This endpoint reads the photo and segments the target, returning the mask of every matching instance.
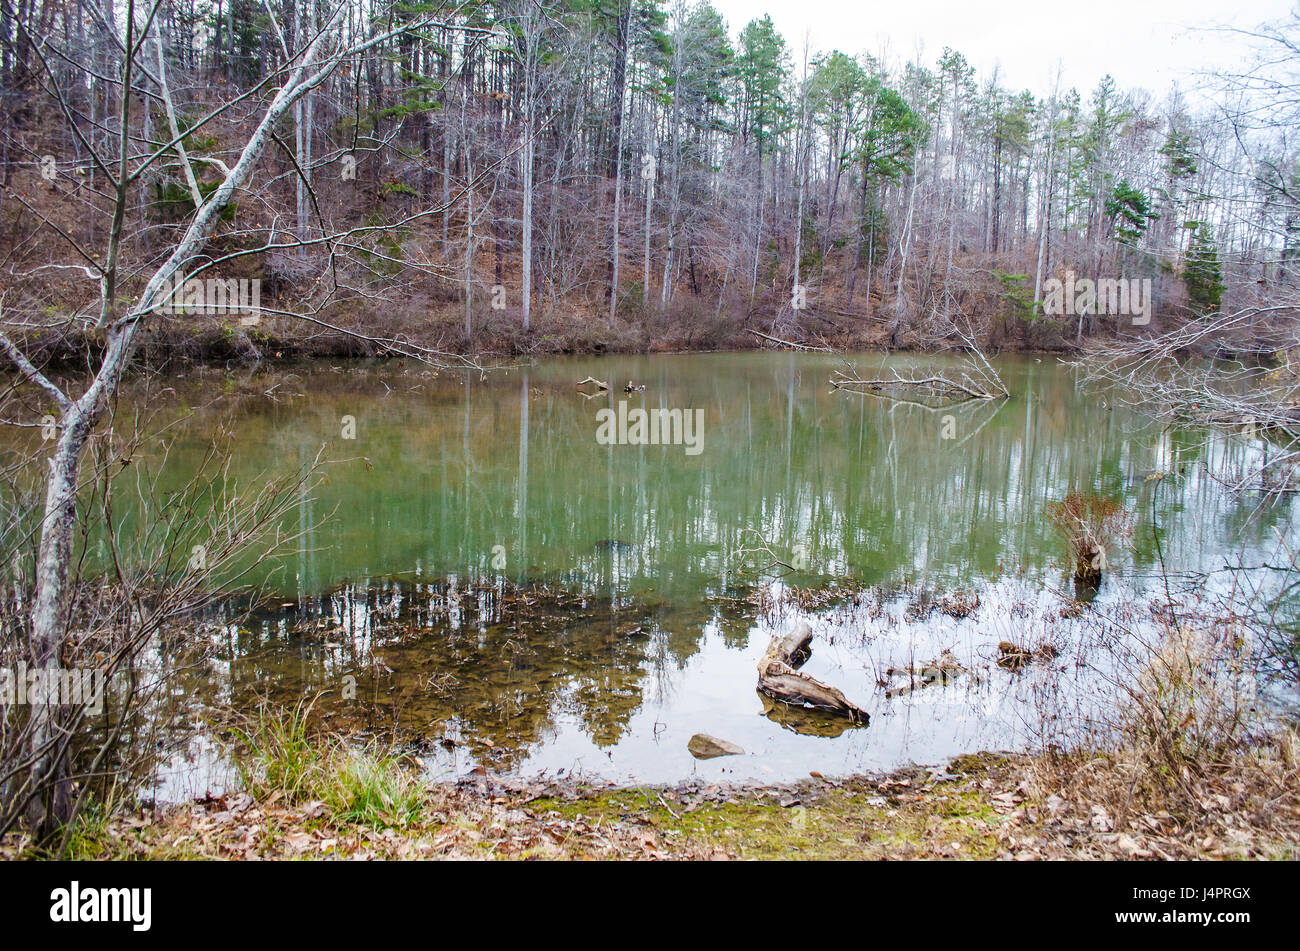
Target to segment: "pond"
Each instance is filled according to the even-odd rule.
[[[1258,439],[1165,427],[1107,394],[1087,392],[1074,369],[1047,355],[997,359],[1011,398],[946,406],[837,391],[828,382],[846,358],[827,354],[761,353],[554,358],[486,374],[389,361],[197,375],[175,380],[156,410],[169,421],[164,488],[182,486],[217,437],[230,449],[230,476],[240,484],[306,464],[325,446],[324,480],[297,504],[290,528],[303,534],[301,551],[253,571],[266,597],[247,622],[217,628],[210,658],[170,714],[185,737],[156,790],[163,799],[201,793],[223,781],[222,756],[198,724],[206,707],[321,695],[313,714],[332,729],[398,740],[415,751],[433,778],[454,778],[477,766],[524,775],[585,775],[622,782],[783,780],[927,763],[972,750],[1028,748],[1046,741],[1065,710],[1106,701],[1115,663],[1097,652],[1107,634],[1095,611],[1142,602],[1164,575],[1222,585],[1225,564],[1258,563],[1282,535],[1293,540],[1293,503],[1228,491],[1218,476],[1264,448]],[[1066,543],[1045,515],[1048,503],[1075,489],[1120,501],[1137,519],[1131,544],[1116,552],[1095,603],[1074,602]],[[771,636],[803,619],[816,631],[808,670],[872,713],[865,728],[773,707],[756,693],[756,664]],[[947,651],[969,676],[931,690],[899,691],[891,669],[928,664]],[[1052,659],[1026,674],[996,664],[1002,641],[1052,645]],[[850,355],[863,376],[955,362],[953,357]],[[686,746],[696,732],[738,743],[746,753],[701,761]],[[590,376],[610,383],[608,391],[574,384]]]

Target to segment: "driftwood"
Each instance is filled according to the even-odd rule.
[[[835,352],[832,348],[823,346],[816,346],[799,343],[767,334],[761,332],[750,328],[748,332],[756,336],[772,342],[798,350],[804,351],[825,352]]]
[[[608,383],[597,379],[589,375],[588,377],[580,381],[575,384],[578,388],[590,383],[594,383],[599,390],[608,390]]]
[[[951,322],[951,329],[963,342],[969,355],[955,371],[961,379],[937,371],[931,376],[903,376],[896,369],[886,378],[862,379],[851,362],[846,365],[847,371],[837,372],[830,382],[834,388],[889,398],[897,398],[894,394],[912,388],[937,398],[957,402],[972,400],[990,400],[1010,397],[1008,389],[979,346],[974,332],[966,320],[964,329],[955,322]]]
[[[960,382],[943,375],[924,377],[904,377],[895,371],[892,377],[876,379],[865,379],[837,371],[830,381],[832,388],[874,393],[897,388],[912,387],[932,393],[938,397],[961,401],[973,399],[988,400],[1005,395],[984,387],[964,373]]]
[[[797,669],[806,661],[811,652],[812,629],[806,622],[800,622],[790,634],[773,636],[758,666],[760,692],[773,699],[790,705],[810,707],[848,718],[851,722],[865,724],[869,722],[868,713],[850,702],[840,690],[821,682]]]
[[[926,665],[909,665],[901,667],[891,667],[885,672],[888,679],[904,675],[908,680],[905,684],[890,687],[885,691],[886,698],[893,699],[936,684],[942,687],[954,682],[961,676],[969,675],[978,681],[978,677],[960,663],[950,651],[944,650],[937,659]]]

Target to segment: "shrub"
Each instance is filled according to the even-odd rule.
[[[1119,502],[1097,495],[1071,492],[1061,501],[1049,503],[1047,510],[1049,519],[1068,539],[1075,562],[1075,577],[1094,577],[1098,580],[1107,566],[1108,552],[1127,541],[1131,536],[1133,519]]]

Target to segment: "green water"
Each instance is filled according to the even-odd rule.
[[[300,506],[294,528],[306,531],[306,552],[262,572],[280,596],[313,596],[344,582],[496,576],[684,603],[735,580],[740,550],[767,545],[785,562],[802,569],[796,581],[849,576],[867,584],[925,575],[954,584],[991,576],[1003,565],[1042,571],[1065,556],[1064,545],[1043,516],[1045,503],[1079,487],[1146,509],[1149,472],[1193,472],[1200,460],[1201,433],[1164,432],[1145,417],[1083,393],[1069,370],[1050,357],[1000,361],[1012,399],[936,410],[832,390],[827,381],[843,360],[831,356],[753,353],[554,360],[489,376],[394,365],[321,367],[258,380],[252,389],[278,382],[271,396],[240,397],[199,412],[170,447],[166,484],[180,487],[219,426],[231,429],[232,475],[241,482],[305,463],[326,446],[327,480]],[[1164,554],[1183,568],[1197,567],[1240,542],[1243,530],[1263,540],[1288,521],[1289,509],[1274,509],[1246,527],[1255,499],[1227,499],[1202,480],[1185,479],[1159,496],[1157,514],[1169,532]],[[625,401],[632,407],[703,411],[697,455],[681,445],[600,445],[596,411]],[[1129,557],[1135,565],[1150,568],[1157,557],[1145,522]],[[613,382],[612,391],[585,400],[573,383],[589,375]],[[864,376],[884,361],[870,354],[855,359]],[[210,382],[187,395],[196,403],[216,387]],[[629,379],[647,388],[630,396],[620,391]],[[1195,525],[1178,518],[1189,505],[1197,510]],[[891,357],[891,369],[919,361]]]
[[[828,383],[843,358],[817,354],[753,353],[554,359],[486,375],[390,362],[192,375],[149,401],[157,423],[170,421],[162,490],[182,487],[214,440],[230,452],[230,478],[239,485],[304,465],[324,447],[325,479],[296,503],[286,527],[303,533],[303,550],[253,571],[273,597],[250,623],[219,638],[209,672],[191,683],[192,706],[327,694],[317,711],[334,728],[401,737],[423,752],[432,775],[453,777],[476,763],[524,773],[577,770],[620,780],[669,781],[684,777],[776,779],[924,762],[971,750],[1030,746],[1043,685],[992,665],[999,639],[1023,641],[1034,632],[1012,603],[1031,603],[1043,618],[1057,611],[1065,594],[1067,549],[1044,515],[1045,505],[1075,488],[1114,498],[1139,516],[1132,545],[1116,553],[1100,599],[1131,598],[1149,582],[1161,560],[1175,578],[1216,571],[1238,554],[1258,561],[1280,532],[1292,538],[1293,502],[1260,508],[1258,496],[1229,493],[1218,480],[1264,447],[1254,440],[1166,428],[1107,393],[1086,393],[1072,370],[1049,356],[997,360],[1012,398],[937,408],[836,391]],[[819,633],[808,672],[837,686],[873,714],[869,728],[793,723],[755,694],[755,664],[772,631],[795,621],[798,611],[765,616],[751,596],[774,575],[761,569],[776,559],[796,568],[783,582],[803,586],[846,580],[905,593],[872,609],[803,612]],[[694,445],[601,444],[597,412],[627,406],[700,412]],[[887,700],[880,671],[934,657],[944,648],[989,674],[972,690]],[[221,781],[210,745],[189,735],[173,762],[164,793],[191,794]],[[1077,687],[1096,662],[1090,634],[1062,621],[1059,674]],[[914,614],[918,592],[981,591],[982,609],[967,618]],[[696,762],[685,749],[695,731],[741,743],[747,755]],[[520,611],[509,606],[505,581],[544,586],[568,599]],[[945,362],[935,357],[854,357],[863,376]],[[586,399],[573,385],[588,375],[611,382],[611,390]],[[156,446],[138,464],[157,464]],[[624,395],[629,379],[646,389]]]

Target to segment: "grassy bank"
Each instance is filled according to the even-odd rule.
[[[477,772],[456,785],[424,786],[410,764],[397,758],[351,751],[340,745],[300,746],[292,725],[277,738],[291,741],[268,758],[266,747],[244,760],[247,792],[168,807],[89,817],[72,837],[69,857],[79,859],[778,859],[1300,859],[1300,785],[1297,781],[1297,737],[1292,732],[1266,740],[1222,763],[1205,765],[1193,788],[1200,801],[1138,781],[1138,762],[1121,754],[1016,756],[991,753],[960,757],[942,767],[914,767],[883,775],[836,779],[814,775],[795,785],[730,787],[691,783],[666,788],[511,782]],[[13,837],[0,850],[5,859],[45,857],[28,843]]]

